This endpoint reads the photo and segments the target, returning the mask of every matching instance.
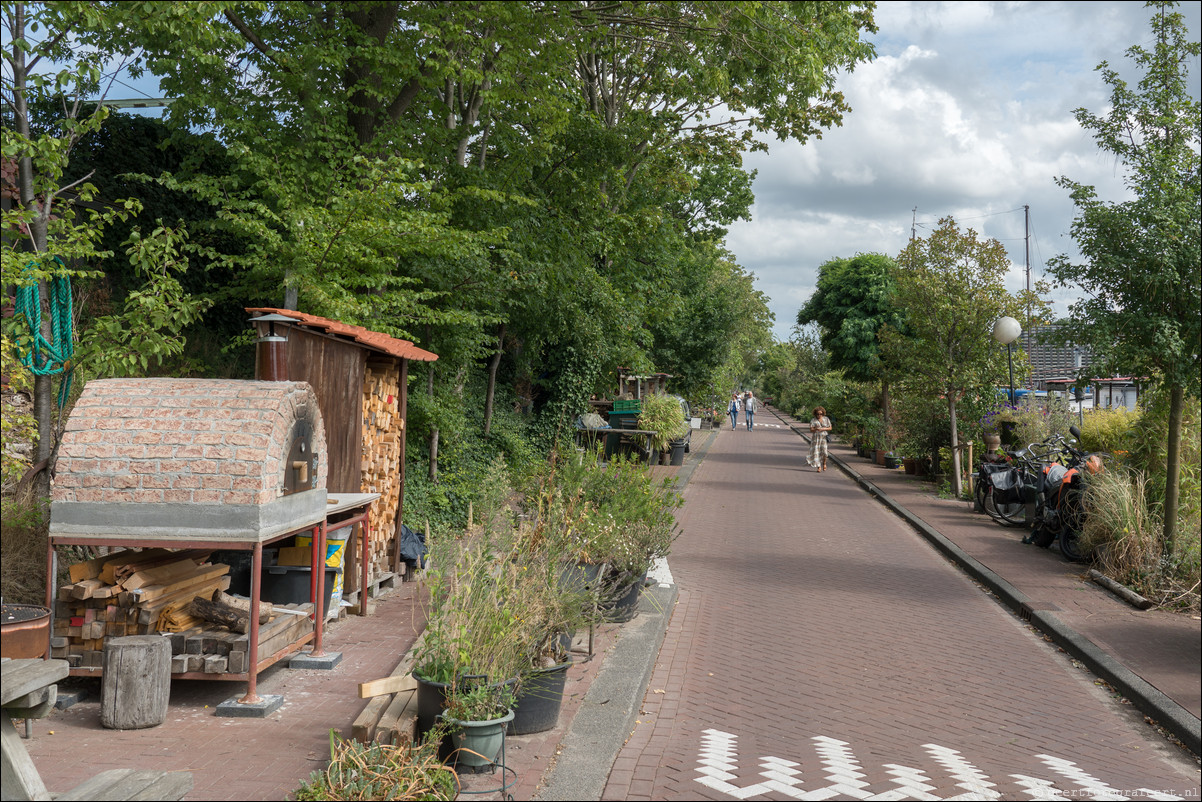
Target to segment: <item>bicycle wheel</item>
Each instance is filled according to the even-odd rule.
[[[1067,560],[1078,563],[1090,562],[1092,551],[1084,550],[1079,531],[1065,526],[1060,533],[1058,541],[1058,546],[1062,554]]]
[[[1013,527],[1024,527],[1028,524],[1025,504],[1021,502],[1014,503],[992,504],[996,512],[996,518],[1002,525]]]

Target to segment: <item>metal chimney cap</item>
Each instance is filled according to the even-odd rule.
[[[295,319],[287,316],[275,313],[249,318],[249,322],[253,323],[260,322],[274,323],[277,322],[296,322]]]

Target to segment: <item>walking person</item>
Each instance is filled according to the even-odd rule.
[[[810,423],[811,440],[809,453],[807,457],[807,464],[821,472],[826,470],[828,455],[828,439],[832,426],[824,408],[820,406],[813,409],[813,417]]]
[[[746,418],[746,426],[748,431],[753,430],[754,420],[754,414],[757,409],[759,404],[752,391],[749,390],[744,401],[744,406]]]
[[[732,397],[728,406],[728,413],[731,423],[732,430],[736,430],[738,415],[741,407],[741,404],[737,393],[732,393]]]

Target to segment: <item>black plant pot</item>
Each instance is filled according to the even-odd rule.
[[[572,664],[570,657],[565,663],[537,670],[522,680],[513,706],[514,718],[507,726],[510,735],[523,735],[541,732],[552,729],[557,725],[566,683],[566,674]]]
[[[618,596],[614,599],[603,603],[601,610],[604,620],[611,623],[624,623],[634,619],[638,613],[638,604],[645,577],[641,577],[629,586],[618,589]]]

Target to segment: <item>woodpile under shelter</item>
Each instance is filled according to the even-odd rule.
[[[294,310],[270,308],[248,308],[261,339],[256,361],[256,379],[307,382],[315,393],[325,425],[328,466],[327,490],[331,493],[380,493],[371,510],[372,557],[367,580],[371,586],[404,574],[400,551],[401,529],[404,498],[408,363],[436,361],[437,355],[389,335]],[[348,545],[345,597],[358,594],[364,571],[353,563],[360,550]]]

